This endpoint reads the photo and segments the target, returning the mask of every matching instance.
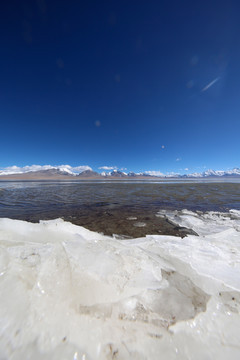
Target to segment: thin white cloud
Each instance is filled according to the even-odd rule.
[[[28,165],[26,166],[20,167],[16,166],[12,166],[3,168],[0,169],[0,175],[5,175],[20,174],[35,171],[48,170],[53,169],[57,169],[64,172],[67,172],[71,174],[77,174],[82,172],[86,170],[92,170],[91,166],[85,165],[73,167],[69,165],[53,165],[55,166],[49,165]]]
[[[179,176],[181,174],[174,172],[169,172],[165,173],[165,174],[159,171],[145,171],[144,173],[148,175],[161,177],[165,177],[167,178]]]
[[[155,176],[166,176],[164,174],[159,171],[145,171],[144,173],[148,175]]]
[[[174,177],[179,176],[179,173],[173,172],[167,172],[166,177]]]
[[[162,145],[161,148],[164,149],[165,147],[165,145]]]
[[[186,168],[183,170],[188,171],[189,171],[189,168]]]
[[[72,167],[70,165],[70,167],[73,172],[80,173],[84,171],[88,170],[92,171],[92,168],[90,166],[86,165],[80,165],[82,166]]]
[[[119,169],[115,166],[101,166],[103,167],[99,167],[98,169],[106,170],[110,170]]]
[[[180,158],[176,158],[176,160],[177,162],[183,160]]]
[[[214,85],[214,84],[220,80],[220,77],[218,77],[216,78],[204,87],[201,91],[202,92],[204,92]]]

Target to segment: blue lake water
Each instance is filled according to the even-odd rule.
[[[155,216],[160,209],[187,209],[195,211],[219,211],[224,212],[230,209],[240,209],[240,182],[228,182],[224,183],[218,182],[205,183],[193,182],[170,183],[157,182],[64,182],[0,181],[0,216],[37,222],[41,219],[52,219],[61,217],[66,220],[106,234],[124,234],[130,236],[140,236],[150,233],[164,233],[175,234],[176,230],[170,228],[170,224],[162,224],[160,219]]]

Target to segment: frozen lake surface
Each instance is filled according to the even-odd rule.
[[[0,230],[0,359],[72,360],[139,359],[223,359],[240,359],[240,233],[239,184],[107,184],[107,188],[99,184],[36,184],[2,186],[0,191],[1,207]],[[28,217],[36,221],[42,216],[50,218],[59,211],[65,216],[72,216],[79,209],[84,212],[88,208],[93,220],[106,211],[114,214],[108,218],[115,219],[118,213],[124,212],[124,220],[118,236],[106,236],[60,219],[41,221],[37,224],[3,217]],[[136,232],[147,228],[148,219],[141,221],[140,215],[150,211],[160,224],[166,222],[174,229],[190,229],[191,233],[181,233],[185,237],[164,235],[133,236],[129,239],[119,236],[128,222]]]

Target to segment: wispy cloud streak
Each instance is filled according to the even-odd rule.
[[[218,77],[216,78],[204,87],[201,91],[202,92],[204,92],[214,85],[214,84],[220,80],[220,77]]]
[[[97,169],[109,170],[113,170],[118,168],[115,166],[102,166]]]

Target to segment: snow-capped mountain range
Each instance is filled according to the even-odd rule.
[[[13,166],[0,170],[0,178],[3,179],[38,179],[53,178],[66,179],[71,177],[77,179],[91,178],[96,179],[127,179],[148,178],[146,179],[155,178],[203,178],[215,178],[236,177],[240,177],[240,168],[235,168],[231,170],[225,170],[227,171],[219,170],[215,171],[210,169],[201,173],[192,173],[183,175],[175,173],[166,174],[156,171],[148,171],[139,173],[129,172],[128,173],[115,169],[112,171],[105,171],[100,173],[93,171],[91,167],[85,166],[72,167],[68,165],[53,166],[49,165],[34,165],[30,166],[21,167]]]
[[[222,171],[224,170],[219,170],[217,171],[210,169],[201,173],[194,173],[186,175],[182,175],[181,177],[198,177],[202,178],[207,177],[223,177],[236,176],[240,176],[240,168],[233,168],[232,170]]]

